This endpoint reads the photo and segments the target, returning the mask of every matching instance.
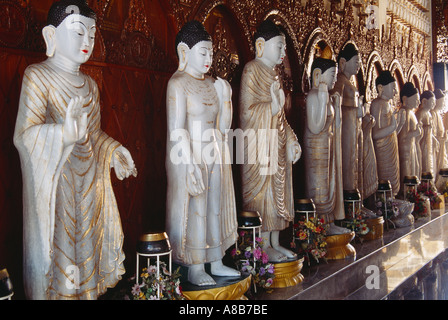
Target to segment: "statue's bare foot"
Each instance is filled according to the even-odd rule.
[[[221,260],[219,260],[211,263],[211,273],[216,276],[220,276],[237,277],[241,275],[240,272],[232,268],[228,267],[223,264]]]
[[[269,247],[264,248],[264,250],[268,256],[269,257],[269,261],[273,262],[277,262],[286,261],[288,257],[283,253],[269,246]]]
[[[334,224],[334,222],[332,222],[331,224],[330,222],[329,235],[338,235],[350,233],[352,232],[350,229],[342,227],[340,227]]]
[[[193,265],[189,267],[188,272],[188,280],[193,284],[199,286],[215,285],[216,283],[212,277],[205,272],[204,265],[202,264],[198,264],[200,265]]]
[[[274,244],[273,247],[273,248],[281,253],[287,257],[287,259],[292,259],[297,257],[297,254],[279,245],[275,246]]]

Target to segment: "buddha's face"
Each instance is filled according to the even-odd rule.
[[[65,18],[55,31],[55,54],[68,60],[80,64],[84,64],[89,58],[93,51],[96,28],[95,20],[78,14],[71,14]]]
[[[213,58],[213,47],[211,41],[201,41],[196,44],[188,51],[187,56],[188,54],[187,61],[187,68],[194,74],[200,74],[204,75],[208,72],[211,66]]]
[[[333,89],[336,82],[337,76],[336,78],[337,73],[337,69],[336,67],[332,67],[328,69],[323,73],[321,74],[320,78],[320,82],[324,82],[327,86],[329,90]]]
[[[445,97],[441,97],[443,98],[436,99],[436,103],[435,110],[438,111],[442,111],[445,105]]]
[[[286,41],[284,35],[280,35],[272,38],[264,42],[264,47],[262,56],[270,65],[274,66],[282,63],[286,54]]]
[[[419,106],[420,102],[420,97],[419,93],[417,93],[412,96],[408,97],[403,97],[403,105],[408,109],[415,109]]]
[[[344,68],[344,73],[351,75],[355,75],[358,73],[360,66],[360,59],[359,55],[354,55],[350,60],[346,61]]]
[[[433,110],[436,104],[436,100],[434,96],[432,97],[430,97],[427,102],[427,109],[429,110]]]
[[[393,99],[398,92],[396,82],[394,81],[386,85],[383,85],[382,94],[382,98],[386,100],[390,100]]]

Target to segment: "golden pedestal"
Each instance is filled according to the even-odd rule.
[[[326,258],[329,260],[345,259],[345,258],[356,255],[356,251],[354,247],[349,243],[354,239],[355,235],[354,231],[345,234],[326,236],[327,248],[327,253]]]
[[[384,218],[380,216],[380,217],[375,218],[365,219],[366,224],[369,229],[369,231],[366,235],[362,236],[363,239],[368,241],[369,240],[373,240],[382,238],[384,230]]]
[[[304,258],[296,260],[277,263],[274,263],[274,273],[275,277],[273,278],[273,282],[270,288],[283,288],[293,286],[298,284],[302,282],[305,277],[300,273],[302,269],[303,265]]]
[[[207,287],[202,290],[198,290],[184,291],[182,292],[186,299],[191,300],[244,300],[248,299],[244,296],[251,284],[251,276],[247,276],[246,278],[238,282],[227,285],[215,287]]]

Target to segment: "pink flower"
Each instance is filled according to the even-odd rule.
[[[268,255],[264,252],[263,251],[261,259],[263,264],[264,264],[268,263],[269,259]]]
[[[258,248],[256,248],[253,253],[255,259],[259,260],[262,256],[262,253],[260,249]]]

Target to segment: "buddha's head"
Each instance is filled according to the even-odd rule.
[[[359,70],[360,66],[360,58],[359,53],[354,44],[348,42],[340,52],[338,56],[338,62],[340,71],[344,73],[350,77],[357,74]]]
[[[402,103],[403,107],[410,110],[415,109],[419,106],[420,102],[420,96],[417,89],[415,88],[414,84],[410,82],[406,82],[403,86],[400,92],[400,99]]]
[[[337,70],[337,66],[334,60],[317,57],[313,62],[311,68],[311,80],[313,88],[318,88],[320,83],[325,83],[329,90],[333,89],[336,81]]]
[[[441,89],[437,88],[438,89],[434,90],[435,100],[436,98],[436,103],[435,110],[438,112],[443,112],[445,108],[445,94]]]
[[[256,59],[259,59],[269,67],[274,67],[277,65],[282,63],[284,58],[286,54],[286,41],[284,33],[280,29],[273,21],[269,20],[264,20],[258,27],[254,36],[255,44],[256,55]]]
[[[426,110],[428,111],[433,110],[436,104],[435,96],[433,92],[429,90],[427,90],[423,92],[420,98],[420,100],[423,110]]]
[[[211,37],[201,22],[194,20],[193,21],[187,22],[181,29],[176,36],[175,44],[176,50],[179,60],[179,70],[184,71],[194,76],[203,77],[209,70],[211,66],[213,57],[213,49]]]
[[[376,78],[375,83],[378,94],[378,98],[379,97],[387,101],[388,101],[394,98],[394,97],[397,93],[397,87],[395,78],[392,75],[390,71],[386,70],[381,72],[380,72],[379,76]]]
[[[42,32],[47,48],[46,53],[48,57],[56,57],[67,60],[76,64],[81,64],[86,62],[90,57],[93,51],[96,28],[96,13],[87,5],[85,0],[62,0],[53,3],[48,13],[47,21],[47,25],[43,28]]]

